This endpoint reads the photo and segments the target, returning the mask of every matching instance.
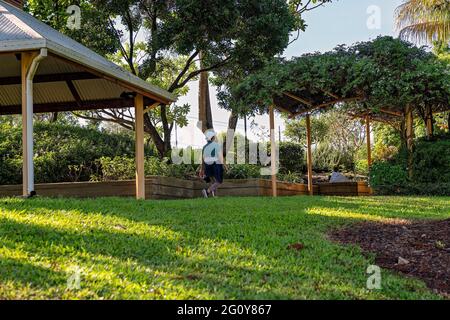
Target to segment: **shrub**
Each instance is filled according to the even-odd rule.
[[[331,145],[327,144],[319,144],[313,151],[313,170],[317,172],[331,172],[334,167],[337,166],[345,170],[352,171],[354,170],[354,162],[353,155],[348,152],[343,152],[335,148]]]
[[[167,176],[180,178],[181,179],[196,179],[198,176],[199,165],[187,165],[185,164],[177,165],[171,164],[173,165],[168,166],[168,169]]]
[[[439,137],[435,137],[431,140],[424,138],[418,139],[415,144],[413,155],[413,175],[410,180],[407,173],[407,153],[404,146],[391,161],[382,162],[376,162],[372,167],[370,173],[370,182],[378,194],[419,195],[450,195],[449,189],[450,181],[450,137],[447,135]]]
[[[126,180],[135,178],[136,166],[134,157],[125,157],[117,156],[113,158],[107,157],[103,157],[98,160],[99,165],[101,169],[101,175],[98,180],[108,181],[115,180]],[[145,159],[144,165],[145,175],[148,176],[156,175],[161,176],[167,176],[169,171],[168,167],[167,160],[160,160],[159,158],[149,157]]]
[[[122,180],[126,180],[131,179],[135,177],[136,171],[135,159],[128,157],[121,157],[117,156],[113,158],[107,157],[103,157],[98,160],[98,163],[101,169],[101,176],[99,180],[108,181]]]
[[[280,145],[280,169],[281,173],[291,173],[289,172],[298,173],[302,173],[305,169],[306,165],[305,164],[305,152],[303,148],[300,144],[289,142],[281,142]]]
[[[378,186],[374,187],[376,194],[381,195],[398,195],[407,196],[411,195],[426,196],[450,196],[450,183],[406,183],[402,185],[388,185]]]
[[[355,164],[355,169],[356,173],[364,175],[367,175],[369,172],[368,160],[358,160]]]
[[[406,168],[400,165],[393,164],[388,162],[380,161],[382,162],[375,162],[372,166],[370,172],[370,185],[374,187],[384,186],[389,185],[405,185],[408,181],[408,177]]]
[[[22,183],[22,158],[11,158],[4,156],[0,160],[0,185],[13,185]]]
[[[278,176],[278,180],[285,182],[292,183],[299,183],[303,184],[304,182],[304,181],[301,174],[289,172],[285,174],[279,174]]]
[[[414,159],[413,166],[413,182],[418,183],[450,183],[450,137],[442,136],[444,137],[438,137],[430,141],[429,140],[421,139],[416,142],[413,158]]]
[[[98,170],[98,161],[101,157],[134,156],[134,138],[127,134],[115,134],[73,125],[37,122],[34,129],[35,153],[35,174],[37,183],[46,183],[72,181],[88,181]],[[22,182],[22,156],[21,127],[2,123],[0,127],[0,184],[17,184]],[[145,153],[149,154],[150,150],[148,148]]]
[[[118,156],[113,158],[107,157],[103,157],[98,160],[101,174],[93,177],[93,180],[101,180],[107,181],[116,180],[126,180],[135,178],[135,159],[130,157],[120,157]],[[147,157],[144,164],[145,174],[147,176],[161,176],[174,177],[182,179],[190,179],[196,176],[198,166],[190,165],[179,165],[169,164],[168,159],[161,160],[161,159],[154,157]]]
[[[237,164],[235,165],[229,165],[229,169],[225,174],[225,178],[230,179],[239,179],[256,178],[260,178],[261,176],[260,167],[256,165],[242,164]]]

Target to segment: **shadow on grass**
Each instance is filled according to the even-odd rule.
[[[12,201],[0,202],[0,211],[16,210],[31,217],[26,222],[5,218],[0,221],[0,238],[8,239],[11,251],[20,246],[31,256],[39,257],[47,261],[61,260],[59,249],[72,256],[71,263],[94,264],[108,269],[114,278],[125,278],[148,289],[156,287],[152,294],[142,293],[132,298],[165,298],[164,290],[167,286],[176,294],[180,292],[182,298],[328,298],[398,297],[396,290],[407,290],[410,283],[393,279],[394,288],[378,293],[365,292],[365,270],[369,261],[361,255],[359,250],[351,247],[343,248],[326,241],[324,234],[328,229],[364,218],[354,218],[343,215],[329,216],[306,214],[312,208],[323,210],[348,210],[367,215],[380,215],[379,204],[372,206],[363,205],[340,198],[317,198],[300,197],[280,199],[255,199],[249,204],[241,199],[227,199],[218,202],[204,201],[137,202],[125,199],[101,199],[97,201],[75,200],[52,200]],[[180,235],[177,239],[156,238],[149,234],[106,231],[89,222],[82,230],[73,226],[66,228],[51,225],[51,211],[64,216],[73,211],[79,219],[78,227],[93,214],[109,217],[118,217],[132,223],[141,223],[162,228]],[[22,282],[30,282],[45,289],[48,278],[54,278],[51,274],[47,275],[38,273],[34,276],[18,276]],[[287,251],[287,245],[300,241],[307,246],[303,252]],[[96,291],[108,294],[114,291],[114,285],[109,289],[104,289],[105,284],[92,284]],[[46,226],[33,223],[34,216],[41,216],[50,225]],[[394,208],[389,215],[404,216],[405,212],[402,208]],[[33,265],[19,267],[28,274]],[[0,273],[0,278],[15,277],[8,274]],[[58,282],[63,280],[57,275]],[[417,295],[424,294],[418,290]]]
[[[67,281],[67,274],[63,272],[59,272],[51,270],[48,268],[36,265],[36,264],[19,259],[5,258],[0,256],[0,283],[5,283],[9,281],[16,283],[21,283],[22,285],[33,284],[37,282],[40,287],[47,288],[58,285]]]

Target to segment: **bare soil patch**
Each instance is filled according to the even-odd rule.
[[[332,240],[345,244],[355,244],[360,246],[364,251],[376,254],[376,263],[381,267],[398,271],[409,276],[420,278],[432,289],[450,299],[450,219],[437,221],[419,221],[395,220],[378,223],[361,223],[342,229],[333,231],[330,236]]]

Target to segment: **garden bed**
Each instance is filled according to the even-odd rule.
[[[391,222],[373,223],[366,222],[333,232],[331,238],[341,243],[359,245],[364,251],[376,254],[376,262],[379,266],[397,271],[407,275],[422,279],[432,289],[450,298],[450,219],[437,221],[421,221],[395,220]]]
[[[85,198],[108,197],[114,196],[125,197],[135,197],[135,180],[125,180],[123,181],[85,182],[70,183],[36,184],[36,191],[39,196],[52,197],[66,197]],[[202,182],[198,180],[186,180],[169,177],[154,176],[146,178],[146,199],[189,199],[202,197],[201,191],[206,185]],[[219,196],[272,196],[271,181],[263,179],[242,179],[238,180],[225,180],[224,184],[220,187]],[[350,182],[348,183],[324,184],[314,185],[314,195],[360,196],[372,194],[366,183],[360,182]],[[278,196],[308,195],[308,185],[294,183],[278,182]],[[22,185],[12,185],[10,186],[0,186],[0,197],[7,197],[20,196],[22,192]]]

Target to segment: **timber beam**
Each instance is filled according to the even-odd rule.
[[[99,100],[81,101],[81,106],[79,101],[74,101],[57,103],[47,104],[34,104],[34,113],[66,112],[75,111],[80,111],[102,109],[115,109],[130,108],[134,107],[134,99],[130,98],[124,99],[119,98],[115,99]],[[0,106],[0,115],[5,115],[22,114],[21,105],[15,105],[13,106]],[[154,100],[146,98],[143,104],[151,106],[154,104]]]
[[[295,118],[295,117],[307,114],[319,109],[321,109],[329,106],[334,105],[338,103],[349,102],[354,102],[359,101],[363,98],[357,97],[353,97],[351,98],[343,98],[325,103],[314,106],[310,106],[312,107],[307,110],[304,110],[300,112],[294,113],[289,117],[291,118]]]
[[[302,103],[308,106],[312,107],[313,105],[313,103],[302,98],[287,92],[284,92],[283,94],[290,98]]]
[[[36,75],[33,80],[34,83],[41,83],[60,82],[73,81],[82,80],[86,80],[99,79],[99,77],[88,72],[78,72],[74,73],[55,74],[43,75]],[[4,78],[0,78],[0,86],[11,85],[21,85],[21,77],[6,77]]]

